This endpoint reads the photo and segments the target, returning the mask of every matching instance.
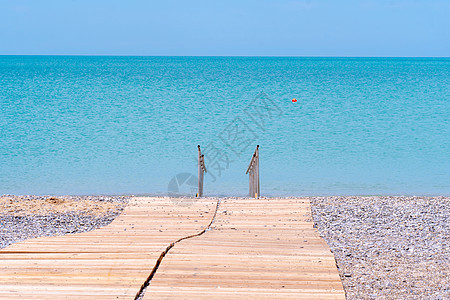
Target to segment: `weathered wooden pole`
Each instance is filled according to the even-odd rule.
[[[249,172],[249,196],[252,197],[253,193],[253,183],[254,185],[253,176],[253,172],[251,169]]]
[[[259,198],[260,194],[259,172],[259,145],[257,145],[256,149],[253,155],[247,170],[245,174],[249,174],[249,195],[250,197]]]
[[[258,144],[255,151],[256,157],[256,173],[255,171],[256,175],[256,194],[255,198],[259,198],[260,194],[260,186],[259,169],[259,146]]]
[[[249,197],[254,197],[254,171],[253,167],[255,156],[256,155],[253,155],[247,170],[246,173],[247,174],[249,174]]]
[[[201,149],[199,144],[198,146],[198,192],[196,196],[198,197],[202,197],[203,193],[203,184],[204,172],[207,172],[205,165],[204,159],[204,155],[202,154],[201,153]]]
[[[253,184],[253,188],[251,197],[257,198],[257,171],[256,166],[256,154],[254,154],[254,160],[252,168],[253,177],[252,175]]]

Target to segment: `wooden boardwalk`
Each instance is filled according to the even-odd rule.
[[[146,290],[144,299],[188,299],[211,298],[236,299],[240,298],[277,299],[289,298],[346,299],[331,252],[312,225],[308,199],[223,199],[211,229],[200,235],[177,242],[165,256]],[[170,198],[134,198],[121,215],[107,227],[86,233],[56,237],[39,238],[12,245],[0,251],[0,299],[133,299],[151,272],[162,252],[172,243],[178,239],[200,233],[209,225],[216,208],[216,199],[194,199],[191,206],[176,205]]]
[[[146,292],[144,299],[299,299],[346,299],[336,267],[334,258],[327,245],[320,237],[311,220],[310,204],[308,199],[229,199],[222,200],[211,230],[198,237],[182,241],[176,244],[165,257]]]

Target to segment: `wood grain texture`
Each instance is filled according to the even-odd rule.
[[[180,238],[200,232],[209,224],[216,207],[216,200],[206,199],[197,199],[188,206],[181,205],[180,199],[158,198],[133,198],[120,216],[106,227],[93,231],[79,234],[39,238],[12,245],[0,251],[0,299],[133,299],[143,282],[147,279],[162,251],[171,243]]]
[[[345,299],[344,294],[331,251],[312,226],[309,199],[223,199],[212,229],[200,236],[187,239],[175,244],[164,258],[145,294],[145,299],[240,299],[244,298],[265,299]],[[122,214],[108,226],[94,231],[66,236],[38,238],[12,245],[0,251],[0,299],[133,299],[151,272],[162,251],[176,240],[199,233],[208,226],[215,212],[216,200],[205,198],[192,200],[189,206],[180,205],[190,200],[162,198],[133,198]]]
[[[176,244],[165,257],[147,290],[144,299],[241,299],[245,298],[256,299],[346,299],[336,267],[334,258],[327,245],[320,237],[311,220],[310,204],[308,199],[227,199],[222,201],[211,230],[198,237],[182,241]]]

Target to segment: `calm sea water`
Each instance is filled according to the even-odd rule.
[[[180,193],[196,193],[182,173],[197,175],[197,143],[203,146],[206,158],[205,195],[245,196],[248,191],[248,178],[245,172],[256,144],[260,145],[261,194],[269,196],[310,195],[413,195],[450,195],[450,59],[418,58],[259,58],[233,57],[73,57],[47,56],[0,56],[0,194],[165,194],[177,187],[175,178],[179,179]]]

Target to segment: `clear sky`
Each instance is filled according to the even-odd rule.
[[[297,56],[450,56],[450,0],[279,0],[91,0],[0,0],[0,54],[143,55],[244,55]]]

